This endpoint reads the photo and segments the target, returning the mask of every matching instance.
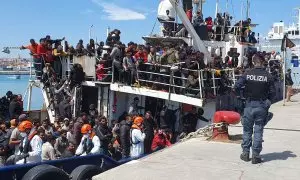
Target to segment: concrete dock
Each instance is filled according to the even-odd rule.
[[[249,162],[244,162],[240,160],[241,147],[239,143],[226,143],[207,141],[202,138],[195,138],[175,145],[160,152],[151,155],[136,161],[133,161],[105,172],[93,178],[93,180],[116,180],[120,179],[125,180],[216,180],[220,179],[225,180],[299,180],[300,178],[300,94],[292,98],[298,101],[287,103],[284,107],[282,102],[273,105],[270,110],[275,115],[266,127],[264,133],[264,137],[263,150],[261,154],[264,161],[262,164],[254,165]],[[242,126],[229,127],[230,135],[242,135]]]

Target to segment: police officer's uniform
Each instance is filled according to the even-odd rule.
[[[275,94],[275,90],[274,83],[270,74],[265,70],[261,67],[256,67],[248,71],[243,74],[238,80],[235,85],[235,89],[240,90],[244,85],[246,90],[244,90],[246,101],[243,118],[242,117],[243,131],[243,140],[242,145],[243,153],[240,158],[245,161],[250,161],[249,156],[250,148],[252,145],[252,163],[254,164],[262,162],[259,156],[262,149],[263,133],[264,126],[266,122],[268,114],[268,110],[271,105],[271,101],[270,101]],[[252,141],[253,127],[254,125],[254,133],[253,146]]]

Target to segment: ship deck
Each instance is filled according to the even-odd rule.
[[[271,107],[270,111],[274,113],[274,117],[265,128],[263,150],[261,154],[265,162],[258,165],[254,165],[249,162],[244,162],[239,159],[241,148],[239,142],[231,143],[227,143],[207,141],[202,138],[195,138],[175,145],[160,152],[155,153],[139,160],[131,162],[105,172],[93,178],[95,180],[111,180],[115,179],[132,180],[178,180],[188,180],[192,179],[203,180],[213,180],[217,179],[228,180],[274,180],[278,179],[293,180],[298,180],[300,175],[300,147],[299,143],[300,131],[300,123],[299,119],[300,115],[299,107],[300,103],[300,95],[292,97],[299,102],[288,103],[284,107],[282,102],[275,104]],[[238,125],[229,127],[230,135],[242,135],[242,127]]]

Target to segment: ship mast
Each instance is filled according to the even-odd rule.
[[[247,0],[247,4],[246,13],[246,18],[247,20],[250,16],[250,0]]]
[[[298,9],[297,7],[298,15],[298,30],[300,30],[300,6]]]

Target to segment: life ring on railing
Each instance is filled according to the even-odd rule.
[[[51,165],[46,164],[42,164],[34,167],[27,172],[22,178],[22,180],[54,180],[52,179],[59,180],[68,180],[70,179],[68,174],[63,171],[63,170]]]

